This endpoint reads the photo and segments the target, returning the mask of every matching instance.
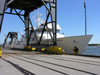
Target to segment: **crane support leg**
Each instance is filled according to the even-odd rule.
[[[5,8],[6,4],[6,0],[0,0],[0,33],[1,31],[1,30],[3,19]]]
[[[26,37],[27,47],[29,44],[29,35],[30,37],[29,32],[29,12],[27,11],[25,11],[24,17],[25,23],[25,27]]]
[[[57,3],[56,4],[57,0],[53,0],[54,3],[51,2],[50,4],[51,12],[51,19],[53,31],[53,43],[55,47],[57,44],[56,39],[57,37],[56,36],[56,32],[57,28],[56,30],[57,20],[57,5],[56,7]]]
[[[49,16],[51,16],[50,19],[51,17],[51,22],[50,23],[52,24],[52,28],[53,38],[53,46],[56,46],[57,44],[56,36],[56,32],[57,28],[56,30],[57,20],[57,0],[50,0],[52,1],[48,0],[42,0],[44,5],[48,11],[48,13],[45,23],[44,27],[42,31],[42,32],[38,45],[40,45],[41,41],[46,25],[47,27],[47,23]],[[48,7],[46,3],[49,3],[49,9]]]

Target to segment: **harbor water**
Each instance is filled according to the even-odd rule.
[[[86,49],[85,53],[84,51],[83,54],[88,55],[100,56],[100,47],[96,46],[87,46]]]

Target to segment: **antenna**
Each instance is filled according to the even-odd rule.
[[[87,20],[86,9],[86,1],[84,0],[84,4],[85,14],[85,35],[87,35]]]

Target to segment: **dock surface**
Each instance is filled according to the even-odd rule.
[[[43,54],[39,52],[27,51],[13,50],[7,49],[3,49],[3,55],[1,59],[0,60],[0,75],[100,75],[100,58],[92,57],[77,56],[73,55],[53,55]]]

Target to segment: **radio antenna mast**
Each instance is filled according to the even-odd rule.
[[[85,35],[87,35],[87,20],[86,9],[86,1],[84,0],[84,4],[85,14]]]

